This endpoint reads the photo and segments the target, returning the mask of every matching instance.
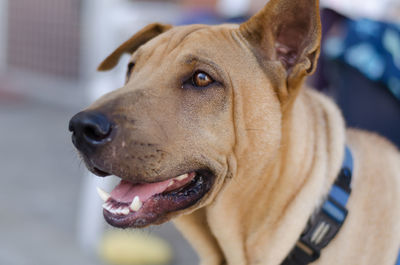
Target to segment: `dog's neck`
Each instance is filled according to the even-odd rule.
[[[212,204],[205,209],[200,210],[190,216],[180,218],[177,223],[185,235],[185,226],[189,226],[192,234],[194,229],[199,229],[198,238],[192,240],[208,240],[209,249],[197,249],[201,256],[207,256],[212,257],[207,261],[203,261],[204,264],[214,264],[214,260],[226,260],[227,264],[265,264],[278,265],[286,256],[294,245],[315,208],[321,203],[325,194],[327,194],[340,169],[344,152],[345,133],[343,120],[337,107],[328,99],[309,89],[304,89],[298,96],[291,109],[282,115],[282,135],[280,147],[273,159],[265,162],[257,160],[247,161],[240,166],[233,178],[228,180],[223,189]],[[193,222],[197,222],[197,228],[193,227]],[[257,245],[266,246],[263,248],[254,247]],[[196,243],[190,239],[196,249]],[[239,157],[237,163],[241,163]],[[252,141],[258,140],[253,137]]]
[[[255,223],[250,232],[247,240],[248,244],[248,251],[259,249],[260,253],[248,256],[264,260],[265,264],[278,264],[287,254],[294,245],[305,226],[307,221],[313,212],[321,203],[325,194],[327,194],[339,171],[343,159],[344,143],[344,127],[341,115],[335,106],[324,97],[306,88],[299,96],[292,109],[283,116],[282,143],[277,161],[271,165],[269,172],[265,177],[269,179],[268,184],[264,192],[259,194],[259,198],[263,198],[264,204],[259,205],[259,212],[265,213],[263,217],[255,219]],[[257,244],[264,245],[267,249],[253,248]]]

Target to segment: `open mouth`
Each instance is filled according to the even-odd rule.
[[[112,190],[110,194],[98,188],[98,193],[104,202],[103,207],[103,214],[106,221],[111,225],[122,228],[133,227],[135,228],[144,227],[148,225],[161,223],[166,220],[167,214],[190,207],[200,200],[210,189],[213,183],[213,175],[210,171],[204,170],[190,172],[161,182],[135,184],[125,180],[121,180],[119,184]]]

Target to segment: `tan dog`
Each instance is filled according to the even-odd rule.
[[[124,180],[109,194],[101,192],[105,200],[104,215],[109,224],[119,227],[140,227],[164,222],[173,218],[176,224],[200,255],[202,264],[213,265],[280,264],[292,249],[314,211],[319,208],[338,174],[344,157],[344,149],[346,142],[354,155],[353,189],[348,204],[349,215],[342,228],[330,244],[322,250],[321,257],[313,264],[394,265],[400,245],[400,153],[389,142],[374,134],[353,130],[345,131],[343,119],[337,107],[327,98],[303,86],[303,79],[314,71],[320,45],[320,28],[318,2],[313,0],[271,0],[266,7],[244,24],[215,26],[195,25],[179,27],[157,24],[147,26],[122,45],[100,65],[99,70],[108,70],[115,66],[123,53],[132,53],[125,86],[101,98],[88,109],[76,115],[70,124],[74,142],[90,170],[99,175],[115,174]]]

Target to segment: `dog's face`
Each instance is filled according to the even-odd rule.
[[[140,227],[163,222],[180,213],[193,211],[210,203],[230,178],[236,174],[238,164],[250,155],[247,150],[258,150],[264,159],[269,159],[279,146],[282,115],[282,107],[288,92],[287,82],[299,82],[310,67],[298,50],[290,42],[275,46],[282,32],[270,31],[274,38],[266,40],[260,37],[260,30],[265,31],[259,24],[260,18],[256,17],[240,27],[232,25],[212,26],[199,25],[175,27],[153,24],[143,29],[120,47],[102,63],[100,69],[105,70],[114,66],[123,52],[130,52],[131,56],[125,86],[102,97],[86,110],[75,115],[70,123],[73,141],[89,169],[99,176],[115,175],[123,179],[110,195],[103,193],[105,218],[110,224],[120,227]],[[263,16],[274,17],[266,7]],[[304,65],[301,72],[297,65]]]
[[[227,159],[234,145],[234,131],[232,111],[232,86],[227,69],[223,67],[223,61],[230,59],[217,51],[222,51],[227,43],[212,36],[213,32],[202,26],[192,26],[172,29],[146,43],[133,53],[129,67],[125,86],[101,98],[85,111],[82,115],[89,113],[101,113],[110,124],[110,132],[104,139],[96,142],[82,140],[76,135],[76,143],[89,169],[96,174],[106,175],[111,174],[121,177],[126,185],[120,187],[122,193],[127,189],[132,189],[131,194],[113,194],[109,200],[115,208],[122,206],[129,207],[137,194],[143,205],[137,212],[130,210],[128,215],[114,213],[105,209],[104,213],[107,221],[116,226],[141,226],[164,221],[179,210],[187,208],[195,204],[197,208],[205,201],[213,187],[223,182],[228,170]],[[135,184],[154,183],[153,186],[145,185],[135,190]],[[198,43],[194,48],[192,43]],[[185,179],[175,179],[180,176]]]

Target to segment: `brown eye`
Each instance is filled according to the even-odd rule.
[[[193,86],[198,87],[206,87],[209,85],[214,82],[212,78],[207,74],[201,71],[198,71],[197,73],[196,71],[192,77],[192,82]]]

